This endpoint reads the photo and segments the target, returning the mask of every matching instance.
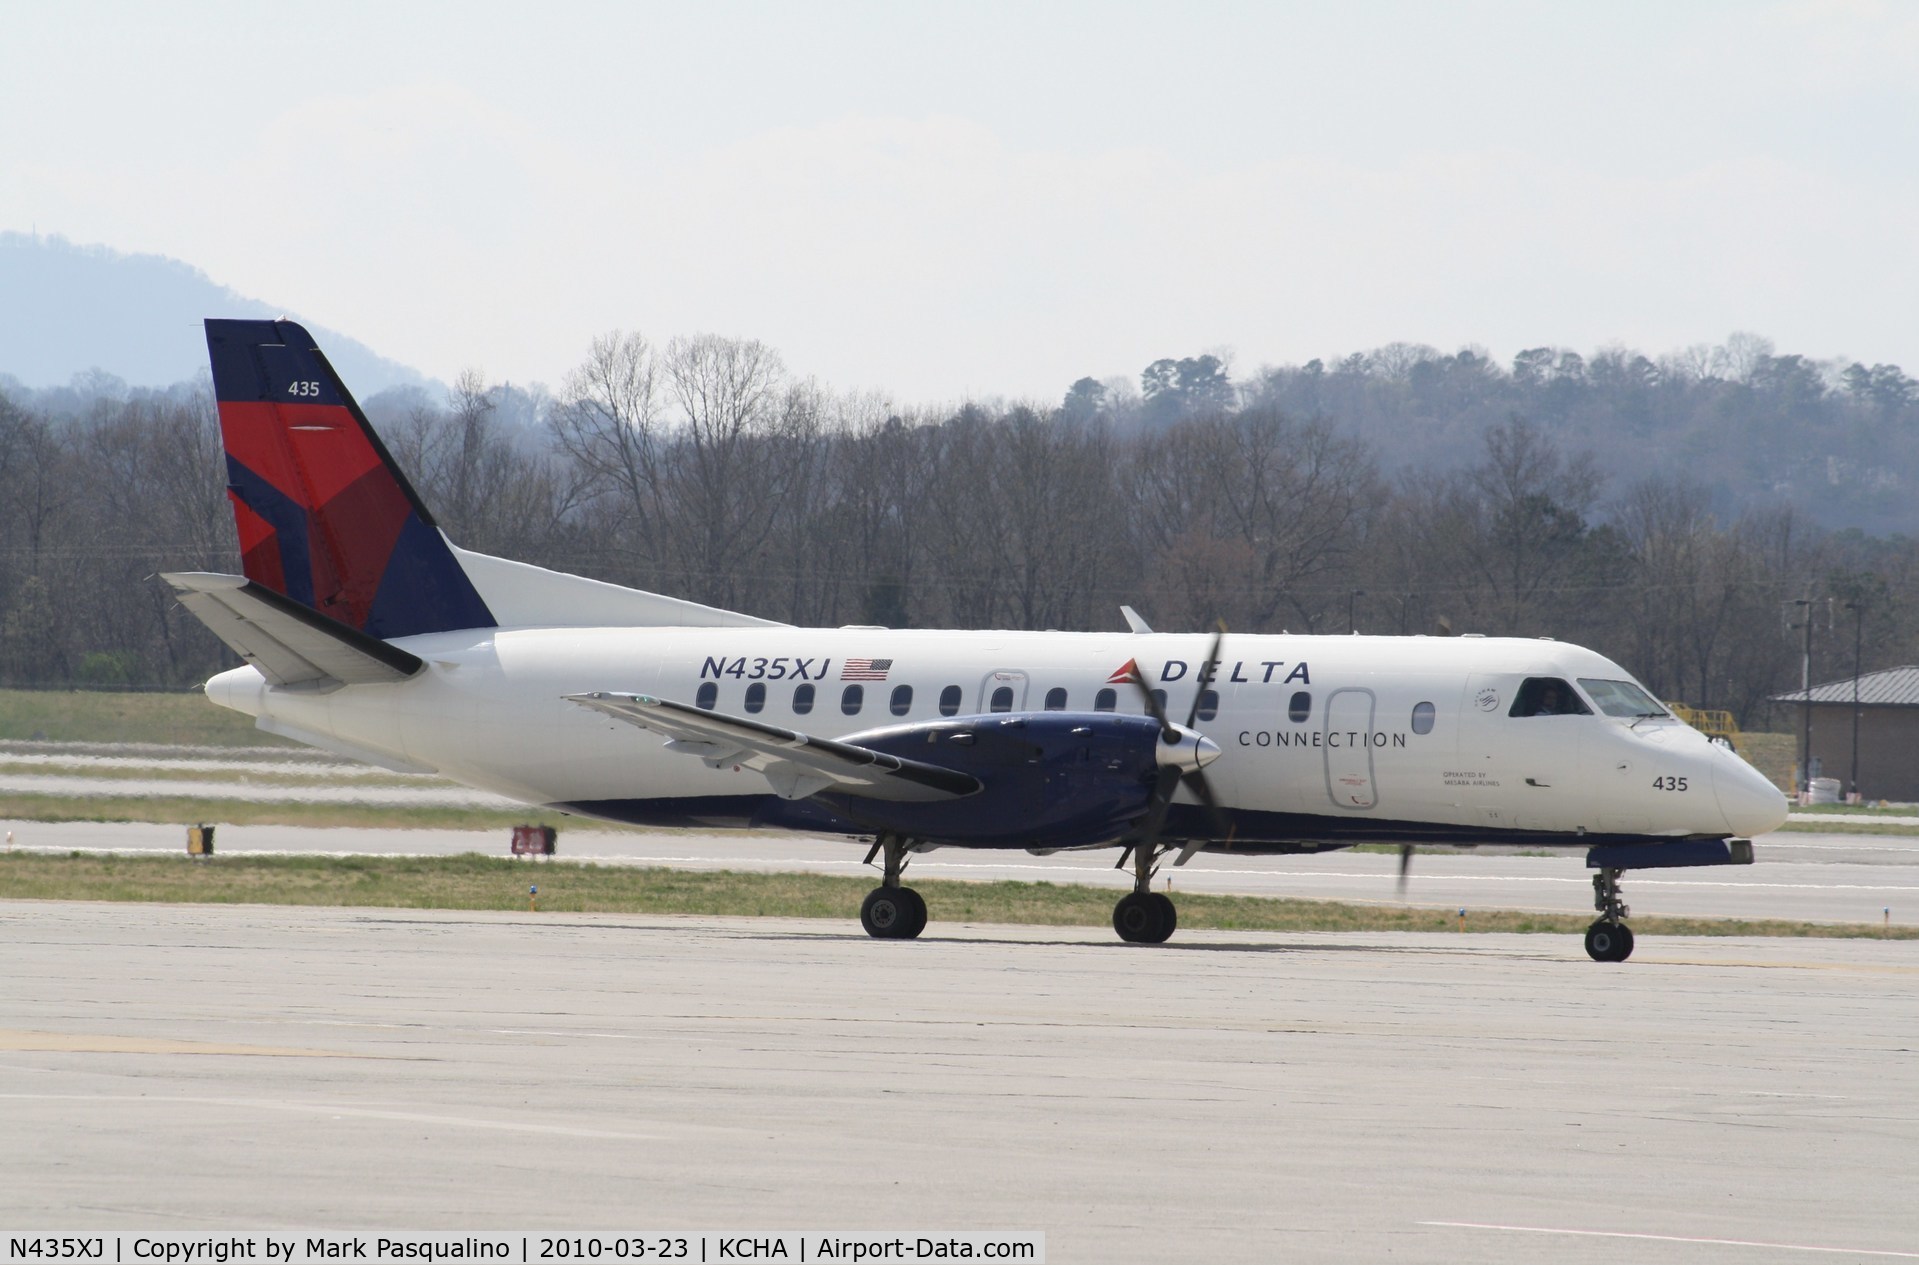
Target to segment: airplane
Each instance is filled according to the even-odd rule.
[[[541,807],[624,824],[788,830],[859,839],[882,876],[861,907],[863,929],[877,939],[913,939],[927,926],[927,904],[902,878],[913,855],[933,849],[1117,849],[1134,885],[1114,906],[1114,931],[1128,943],[1162,944],[1177,928],[1177,908],[1152,882],[1167,856],[1309,853],[1375,843],[1399,848],[1402,878],[1418,844],[1584,849],[1597,913],[1584,942],[1594,961],[1624,962],[1634,948],[1619,879],[1628,870],[1751,863],[1751,838],[1785,821],[1784,795],[1731,749],[1676,719],[1623,668],[1593,651],[1549,638],[1159,634],[1125,606],[1126,633],[799,627],[464,550],[442,532],[311,335],[292,321],[209,319],[205,323],[243,574],[166,573],[182,604],[246,662],[205,683],[211,701],[255,717],[258,729],[390,769],[439,775]]]

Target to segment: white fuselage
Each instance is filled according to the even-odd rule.
[[[1508,705],[1526,678],[1630,680],[1628,673],[1595,652],[1543,639],[1229,635],[1214,668],[1203,664],[1212,643],[1206,635],[768,628],[506,628],[426,635],[394,642],[427,662],[413,680],[322,691],[270,688],[251,666],[218,675],[206,687],[213,701],[259,717],[264,727],[543,805],[766,796],[767,780],[750,769],[714,768],[665,747],[661,737],[565,701],[565,695],[606,690],[654,695],[825,737],[942,717],[942,698],[960,714],[1042,710],[1063,690],[1065,711],[1094,711],[1105,689],[1119,712],[1143,712],[1137,688],[1123,677],[1129,662],[1167,695],[1166,713],[1182,721],[1202,688],[1217,691],[1216,705],[1192,723],[1222,750],[1207,772],[1221,805],[1232,812],[1440,825],[1499,836],[1511,831],[1644,836],[1747,836],[1772,829],[1786,816],[1783,796],[1737,755],[1676,720],[1583,715],[1509,716]],[[801,687],[811,687],[811,707],[796,707]]]

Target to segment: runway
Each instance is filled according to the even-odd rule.
[[[1912,1004],[1919,963],[1900,941],[1644,940],[1631,963],[1602,967],[1543,937],[1193,934],[1163,948],[1124,946],[1098,930],[935,926],[921,942],[882,942],[817,922],[0,902],[1,1221],[19,1230],[306,1228],[1032,1229],[1046,1233],[1049,1261],[1737,1262],[1919,1258],[1919,1208],[1909,1196],[1919,1145],[1919,1017]]]
[[[1909,925],[1919,920],[1919,837],[1780,833],[1757,840],[1752,866],[1629,872],[1623,883],[1635,914],[1867,923]],[[562,825],[561,859],[697,869],[790,870],[861,875],[864,849],[853,843],[780,834],[612,831],[573,828],[565,818],[550,818]],[[1417,855],[1405,900],[1426,907],[1591,913],[1591,874],[1577,852],[1545,856],[1485,854]],[[1314,856],[1252,857],[1203,852],[1184,867],[1164,866],[1174,890],[1387,903],[1396,902],[1397,855],[1347,851]],[[505,831],[338,829],[267,826],[220,826],[216,842],[219,853],[450,855],[466,852],[505,855]],[[1116,850],[1038,855],[944,849],[915,857],[908,875],[979,880],[1007,878],[1126,887],[1129,877],[1113,868]],[[55,851],[184,852],[184,829],[179,825],[7,822],[18,846]]]

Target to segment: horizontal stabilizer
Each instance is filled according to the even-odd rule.
[[[182,604],[274,686],[315,686],[390,683],[411,677],[424,666],[418,657],[320,614],[278,592],[243,577],[211,573],[166,573],[160,577],[176,590]]]
[[[699,757],[712,768],[735,765],[760,771],[781,798],[798,799],[825,791],[895,802],[928,802],[954,799],[977,793],[983,784],[963,771],[895,756],[843,741],[821,738],[755,721],[643,695],[597,692],[567,696],[568,700],[669,738],[668,749]]]

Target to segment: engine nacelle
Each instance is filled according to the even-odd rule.
[[[983,783],[978,794],[936,803],[897,803],[827,792],[814,797],[835,812],[876,830],[892,831],[927,841],[1024,848],[1040,837],[1056,848],[1103,842],[1119,836],[1145,813],[1162,762],[1197,768],[1206,762],[1211,741],[1180,728],[1167,743],[1157,722],[1146,716],[1111,713],[1041,712],[979,715],[871,730],[846,736],[841,741],[966,772]]]

